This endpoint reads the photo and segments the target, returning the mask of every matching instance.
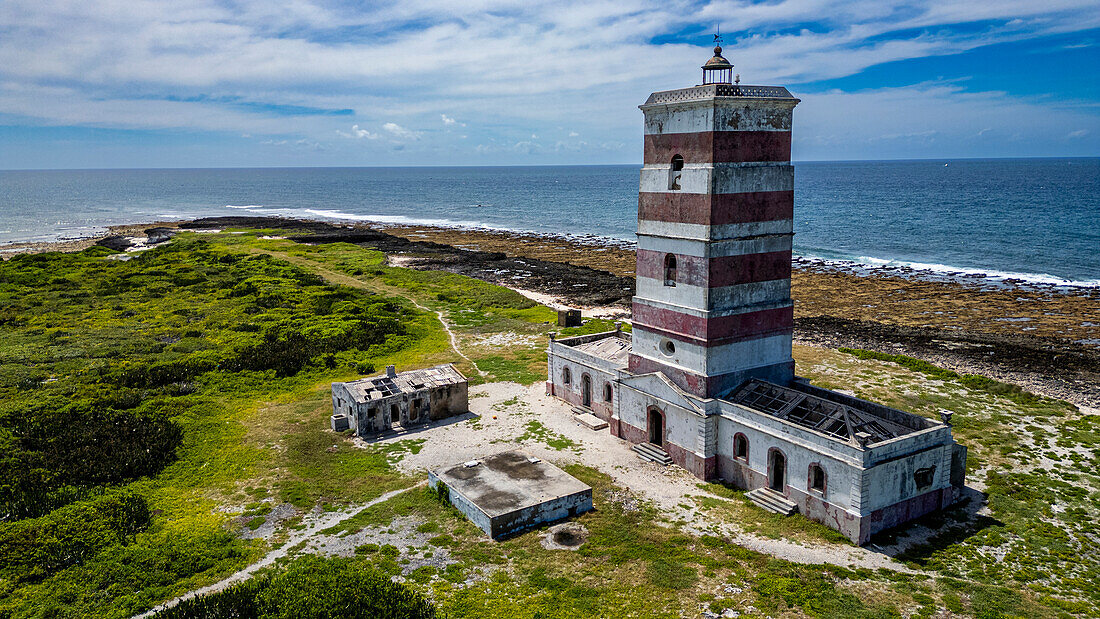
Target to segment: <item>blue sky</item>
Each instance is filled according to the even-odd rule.
[[[795,160],[881,159],[1100,155],[1100,16],[1095,0],[892,2],[888,0],[663,1],[629,0],[568,2],[240,0],[6,0],[0,3],[0,168],[591,164],[639,162],[641,155],[641,103],[651,91],[696,85],[716,24],[721,24],[726,54],[747,84],[785,85],[803,100],[795,114]]]

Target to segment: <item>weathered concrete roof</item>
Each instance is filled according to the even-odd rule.
[[[653,92],[642,107],[654,105],[694,101],[700,101],[729,98],[786,100],[795,103],[800,102],[783,86],[760,86],[718,83],[667,91]]]
[[[620,337],[613,336],[605,338],[572,346],[573,348],[610,361],[622,364],[624,368],[628,362],[628,358],[631,351],[631,340]]]
[[[527,453],[516,450],[501,453],[480,459],[475,467],[460,464],[435,472],[436,476],[448,486],[465,497],[491,518],[588,490],[591,488],[552,464],[532,457]]]
[[[865,442],[869,444],[877,443],[918,431],[935,424],[918,416],[847,397],[847,404],[757,379],[753,379],[736,391],[728,400],[746,407],[822,433],[845,442],[858,443],[861,434],[866,432]],[[876,409],[890,413],[893,418],[888,420],[883,414],[876,414]],[[834,394],[839,398],[843,394]]]
[[[384,374],[344,383],[351,396],[358,402],[365,402],[384,399],[400,393],[412,393],[443,386],[465,383],[467,378],[461,374],[453,364],[446,364],[430,368],[401,372],[393,377]]]

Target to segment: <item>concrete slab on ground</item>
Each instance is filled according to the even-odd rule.
[[[600,430],[608,428],[608,423],[591,413],[584,413],[576,415],[574,417],[577,422],[593,430]]]
[[[429,472],[429,483],[433,488],[443,483],[447,488],[450,502],[494,539],[499,539],[542,524],[552,522],[592,510],[592,488],[555,466],[519,450],[504,452]]]

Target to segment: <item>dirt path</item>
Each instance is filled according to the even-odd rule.
[[[313,261],[298,256],[294,256],[281,252],[256,248],[249,248],[253,252],[264,253],[308,269],[321,276],[331,283],[335,283],[355,288],[399,296],[406,299],[419,309],[425,312],[434,313],[449,336],[450,345],[455,352],[466,361],[482,376],[487,376],[487,372],[480,369],[474,361],[461,350],[457,337],[441,310],[433,310],[421,304],[409,296],[407,291],[390,289],[383,286],[371,285],[354,277],[328,269]]]
[[[287,556],[291,548],[311,538],[320,532],[356,515],[362,511],[427,483],[425,481],[415,485],[386,493],[369,502],[342,510],[323,514],[303,529],[295,532],[282,545],[268,553],[265,557],[228,577],[214,584],[191,591],[183,595],[165,602],[144,613],[135,616],[135,619],[143,619],[163,610],[173,607],[186,600],[223,590],[232,585],[249,579],[256,572],[275,563],[278,559]]]

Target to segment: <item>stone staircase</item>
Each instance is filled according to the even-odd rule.
[[[640,458],[663,465],[668,465],[674,462],[665,451],[656,445],[649,443],[641,443],[633,446],[632,449],[637,453]]]
[[[781,494],[769,488],[763,487],[746,493],[745,496],[751,500],[754,504],[767,511],[788,516],[798,511],[797,505],[787,499]]]

